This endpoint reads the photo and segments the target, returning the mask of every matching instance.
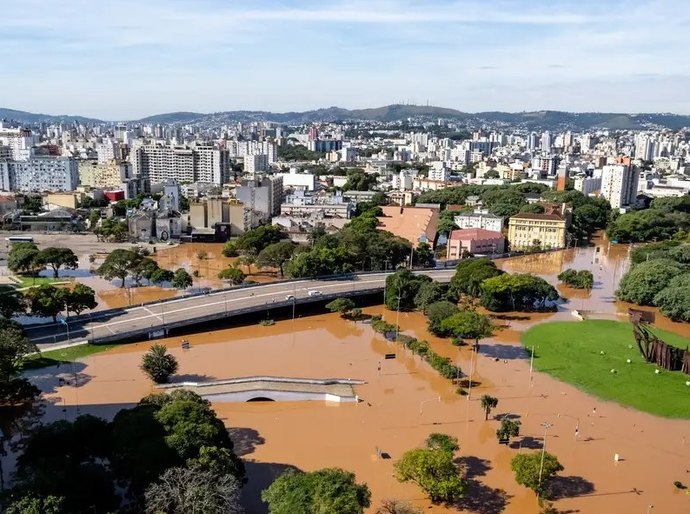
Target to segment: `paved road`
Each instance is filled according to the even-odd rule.
[[[353,295],[384,288],[385,278],[391,272],[360,275],[349,279],[327,280],[304,280],[260,285],[218,292],[137,307],[122,309],[112,313],[95,314],[92,320],[74,321],[67,325],[55,325],[27,328],[27,336],[45,351],[54,346],[63,346],[66,341],[112,341],[129,336],[144,336],[153,331],[182,326],[244,313],[261,311],[265,308],[290,306],[293,302],[287,295],[294,295],[296,304],[306,303],[321,299],[307,294],[312,290],[320,291],[323,297],[331,297],[344,294]],[[441,281],[448,281],[455,271],[451,270],[429,270],[421,272]]]

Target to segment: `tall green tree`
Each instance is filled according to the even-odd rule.
[[[279,268],[281,277],[284,277],[284,265],[292,256],[295,250],[295,245],[290,240],[286,240],[266,246],[257,256],[256,263],[262,267],[275,267]]]
[[[466,339],[480,339],[491,336],[493,332],[493,326],[489,317],[485,315],[472,311],[463,310],[441,321],[440,327],[440,331],[455,338]]]
[[[489,310],[498,312],[505,311],[526,311],[539,310],[546,307],[547,302],[556,302],[560,297],[555,288],[550,284],[540,277],[528,274],[504,274],[484,280],[481,285],[482,294],[481,299],[482,305]]]
[[[153,275],[157,269],[159,269],[158,263],[150,257],[143,257],[136,262],[130,270],[130,273],[137,286],[143,278],[150,282]]]
[[[653,305],[654,299],[657,294],[669,285],[670,281],[675,277],[681,274],[683,270],[679,264],[669,259],[656,259],[637,264],[621,278],[616,295],[619,299],[641,305]]]
[[[178,363],[175,357],[167,352],[167,346],[159,344],[155,344],[143,355],[141,368],[152,381],[158,384],[168,382],[170,376],[176,373],[178,368]]]
[[[229,281],[233,285],[238,285],[244,282],[246,276],[244,272],[235,266],[230,266],[218,272],[218,278]]]
[[[46,267],[37,262],[37,258],[39,251],[35,243],[26,242],[12,243],[8,256],[7,265],[9,269],[15,273],[28,274],[37,274]]]
[[[127,276],[132,273],[145,256],[132,250],[122,249],[114,249],[107,257],[97,270],[97,274],[107,280],[118,278],[122,281],[120,287],[124,287]]]
[[[687,293],[690,291],[690,273],[685,273],[676,276],[669,281],[667,286],[654,296],[654,303],[664,315],[675,321],[681,321],[690,322],[690,294]]]
[[[450,282],[450,290],[457,296],[466,295],[474,297],[480,297],[482,293],[481,286],[484,280],[501,275],[503,272],[497,268],[495,263],[491,260],[484,258],[474,259],[463,260],[457,265],[455,273]]]
[[[500,441],[508,441],[512,437],[517,437],[519,434],[521,423],[520,421],[514,420],[508,418],[504,418],[501,420],[501,424],[499,428],[496,432],[497,438]]]
[[[26,303],[23,294],[15,289],[14,287],[7,285],[0,285],[0,316],[10,319],[15,315],[24,313],[26,310]]]
[[[414,299],[415,308],[420,309],[425,315],[431,304],[448,299],[457,300],[456,298],[452,298],[448,291],[448,285],[435,281],[426,282],[421,285]]]
[[[432,281],[427,275],[418,275],[405,268],[401,268],[391,275],[386,278],[385,289],[385,304],[388,309],[393,310],[399,309],[403,311],[413,310],[415,306],[414,300],[416,296],[423,284]]]
[[[367,485],[356,483],[354,474],[337,468],[329,468],[307,473],[291,469],[286,471],[273,481],[269,487],[262,492],[262,500],[268,504],[269,514],[309,514],[313,513],[334,514],[362,514],[365,508],[369,507],[371,494]]]
[[[178,268],[174,273],[172,280],[172,286],[178,289],[186,289],[192,286],[193,282],[192,276],[183,268]]]
[[[36,262],[43,266],[48,266],[52,268],[54,278],[58,278],[60,268],[71,269],[76,269],[78,266],[78,258],[70,248],[58,247],[49,247],[39,251],[35,258]]]
[[[542,494],[547,490],[549,482],[555,474],[563,470],[564,468],[555,456],[547,452],[533,452],[531,453],[521,453],[512,458],[511,464],[511,468],[514,472],[517,483],[535,491],[538,494]]]
[[[460,471],[454,461],[453,454],[443,449],[420,449],[407,450],[394,465],[397,479],[402,482],[414,481],[429,497],[433,503],[456,501],[463,496],[466,486],[461,477]]]
[[[28,301],[32,316],[51,317],[55,323],[57,316],[61,311],[65,310],[66,298],[69,294],[69,290],[49,284],[42,284],[39,286],[30,288],[25,292],[25,296]]]
[[[159,285],[165,282],[170,282],[174,279],[174,274],[172,271],[162,268],[158,268],[152,273],[150,281],[154,284]]]
[[[91,288],[81,283],[76,283],[72,289],[69,289],[64,293],[65,309],[67,313],[72,312],[79,316],[84,310],[90,309],[94,309],[98,304],[95,298],[95,291]]]
[[[428,306],[427,311],[428,327],[429,331],[436,335],[442,336],[446,334],[442,328],[442,322],[446,319],[458,313],[458,308],[456,304],[445,300],[432,303]]]

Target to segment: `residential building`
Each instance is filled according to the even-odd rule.
[[[252,215],[250,208],[233,199],[213,197],[199,202],[191,202],[188,220],[188,226],[193,239],[199,235],[210,235],[214,240],[225,241],[230,237],[240,235],[258,225],[258,219]]]
[[[550,214],[520,213],[510,217],[508,227],[508,239],[511,249],[518,251],[527,249],[539,246],[544,249],[564,248],[566,243],[566,237],[567,221],[565,217],[558,214]]]
[[[180,183],[202,182],[219,185],[229,178],[229,154],[227,150],[201,145],[195,147],[149,144],[133,148],[130,157],[134,175],[145,178],[152,184],[165,182],[167,180],[174,180]]]
[[[433,247],[434,246],[437,233],[439,217],[439,209],[411,207],[393,206],[384,206],[380,208],[384,211],[382,216],[377,218],[379,222],[378,229],[388,231],[399,237],[406,239],[412,243],[415,247],[420,243],[426,243]]]
[[[111,161],[120,159],[121,156],[120,151],[119,143],[116,141],[107,139],[100,143],[96,144],[96,150],[98,163],[107,163]]]
[[[318,217],[323,218],[334,218],[349,219],[354,209],[354,205],[352,202],[344,201],[342,196],[324,197],[318,197],[308,196],[301,194],[292,195],[286,199],[287,201],[280,206],[280,216]]]
[[[254,178],[242,180],[242,184],[235,189],[235,196],[237,200],[249,207],[252,211],[258,215],[266,222],[270,217],[279,214],[283,196],[283,180],[281,176],[276,175],[259,177],[258,175]]]
[[[500,232],[504,229],[505,218],[496,216],[483,209],[475,209],[475,211],[471,213],[461,213],[454,217],[455,225],[461,229],[481,229],[489,231]]]
[[[593,193],[601,190],[601,186],[602,182],[601,177],[595,177],[579,176],[574,178],[574,189],[581,192],[585,195],[589,195]]]
[[[446,258],[450,260],[462,258],[464,254],[469,253],[474,255],[493,254],[500,254],[504,252],[505,238],[500,231],[485,230],[480,228],[470,228],[466,229],[453,230],[450,235],[447,242],[447,253]]]
[[[265,154],[251,154],[249,155],[245,155],[244,160],[244,171],[247,173],[252,173],[263,172],[268,171],[269,167],[268,156]]]
[[[8,128],[2,127],[0,130],[0,145],[9,147],[9,158],[18,161],[22,161],[30,159],[33,155],[33,146],[38,142],[38,138],[32,134],[31,130],[18,128]]]
[[[289,173],[279,173],[278,176],[282,177],[283,183],[283,187],[286,189],[292,189],[310,191],[314,191],[316,187],[316,175],[309,173],[298,173],[296,168],[291,168]]]
[[[0,189],[8,191],[30,192],[59,191],[74,191],[79,184],[79,175],[77,162],[73,158],[59,157],[42,157],[21,161],[14,161],[10,160],[0,161]]]
[[[603,165],[601,181],[601,195],[609,201],[612,209],[616,209],[633,204],[636,198],[638,190],[639,172],[636,168],[628,164]]]
[[[123,181],[131,177],[131,163],[124,161],[117,162],[113,160],[101,163],[93,159],[83,160],[78,161],[79,183],[84,186],[109,188],[114,187],[120,187]]]

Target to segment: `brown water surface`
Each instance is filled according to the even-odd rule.
[[[509,461],[517,452],[538,451],[544,441],[544,421],[554,424],[547,432],[546,446],[565,466],[560,484],[575,497],[558,500],[558,509],[584,513],[643,513],[651,503],[656,513],[690,513],[690,496],[674,490],[673,480],[690,483],[690,422],[658,418],[594,398],[539,372],[530,372],[530,362],[519,343],[520,333],[537,322],[572,318],[570,312],[576,308],[611,317],[626,313],[627,305],[613,302],[613,291],[627,264],[628,247],[611,246],[600,240],[598,255],[594,248],[580,248],[500,262],[501,268],[515,272],[534,272],[553,282],[562,268],[593,269],[596,284],[591,294],[561,289],[562,295],[575,298],[552,313],[506,313],[494,318],[500,329],[495,336],[482,342],[479,355],[467,347],[455,347],[447,340],[429,335],[423,315],[384,311],[385,320],[399,323],[404,332],[428,340],[435,351],[456,361],[474,383],[470,397],[456,395],[455,387],[417,357],[374,333],[368,325],[343,321],[336,315],[321,315],[280,322],[271,327],[249,326],[189,335],[191,350],[181,350],[179,337],[164,340],[181,364],[177,380],[217,379],[240,376],[263,375],[322,378],[350,378],[366,380],[366,384],[355,388],[362,402],[340,405],[317,402],[218,403],[213,406],[230,429],[239,451],[247,461],[249,479],[244,496],[250,512],[265,512],[258,495],[286,465],[311,470],[335,465],[352,471],[372,488],[374,507],[385,497],[405,498],[425,508],[428,513],[473,512],[484,514],[535,514],[539,511],[534,494],[515,483]],[[34,372],[35,378],[53,404],[47,411],[48,418],[75,417],[77,410],[108,416],[152,391],[152,387],[138,367],[149,342],[141,342],[89,357],[71,367]],[[460,453],[473,477],[466,499],[458,508],[430,505],[415,485],[398,483],[393,476],[393,462],[409,449],[422,444],[430,432],[445,432],[460,438]],[[492,416],[511,413],[522,421],[522,429],[515,448],[498,445],[494,434],[500,423]],[[499,398],[498,406],[486,422],[478,399],[485,393]],[[78,374],[80,387],[58,385],[57,374],[68,377]],[[687,326],[658,319],[665,328],[687,334]],[[377,447],[391,458],[376,459]],[[395,359],[383,359],[386,353],[395,353]],[[366,311],[382,312],[381,306]]]

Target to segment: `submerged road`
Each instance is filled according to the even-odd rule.
[[[44,351],[74,341],[87,341],[99,343],[116,342],[127,338],[142,337],[161,337],[170,329],[281,307],[286,307],[332,299],[341,296],[355,296],[383,291],[386,277],[393,272],[365,274],[344,278],[320,280],[301,280],[264,284],[208,293],[203,295],[185,297],[134,307],[98,312],[89,317],[84,316],[70,320],[68,324],[52,324],[26,328],[27,336]],[[416,271],[439,281],[448,282],[454,273],[454,269]],[[310,290],[321,293],[309,295]]]

